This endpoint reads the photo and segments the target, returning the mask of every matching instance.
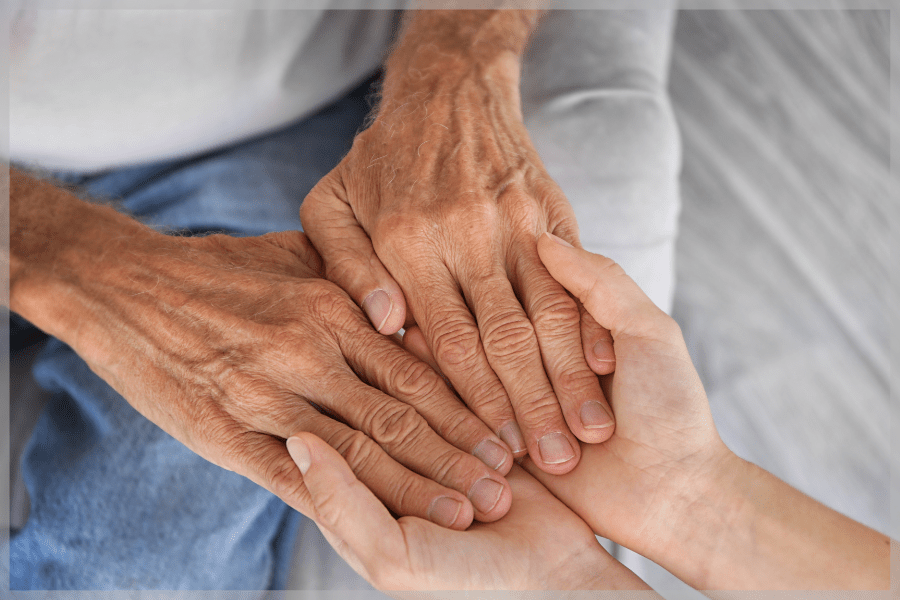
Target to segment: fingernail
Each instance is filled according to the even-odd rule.
[[[363,308],[376,330],[380,331],[390,316],[393,304],[389,295],[383,290],[379,289],[369,294],[363,302]]]
[[[574,246],[561,238],[551,233],[547,232],[545,233],[554,241],[559,244],[570,248],[574,248]]]
[[[445,496],[437,498],[432,502],[427,514],[430,521],[445,527],[451,527],[455,522],[462,507],[462,503],[452,498]]]
[[[592,352],[596,359],[601,362],[614,362],[614,358],[610,359],[610,354],[612,350],[612,343],[609,339],[599,341],[592,347]]]
[[[613,424],[613,420],[605,410],[600,402],[594,401],[588,401],[583,404],[580,410],[580,418],[584,427],[588,429],[597,429],[609,427]]]
[[[483,513],[489,513],[496,505],[500,498],[503,488],[501,484],[488,478],[482,478],[475,483],[469,490],[468,497],[476,509]]]
[[[287,439],[286,444],[289,454],[300,470],[301,474],[306,475],[311,463],[311,458],[308,447],[300,438],[292,437]]]
[[[499,445],[488,439],[485,439],[477,445],[473,451],[473,455],[485,464],[495,470],[498,470],[504,464],[507,455],[507,451]]]
[[[512,451],[514,455],[522,453],[527,450],[524,439],[520,430],[515,422],[510,422],[502,427],[499,431],[498,434],[502,441],[507,444]]]
[[[568,439],[561,432],[555,432],[546,435],[540,439],[538,443],[542,459],[545,464],[560,464],[572,459],[575,456],[574,451]]]

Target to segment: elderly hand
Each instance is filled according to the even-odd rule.
[[[587,525],[534,479],[517,466],[508,475],[515,500],[508,514],[498,521],[488,524],[475,524],[466,532],[450,531],[413,517],[394,518],[366,487],[360,483],[338,453],[311,434],[303,433],[287,440],[287,447],[302,473],[314,511],[311,515],[328,541],[357,572],[379,589],[401,590],[530,589],[650,589],[639,578],[609,555],[600,545]]]
[[[302,512],[309,508],[305,489],[283,441],[298,431],[311,431],[339,450],[359,476],[395,513],[426,518],[447,527],[465,529],[474,519],[493,521],[507,512],[512,496],[503,475],[512,466],[512,455],[500,440],[457,400],[438,375],[388,337],[376,333],[358,307],[337,286],[321,278],[319,257],[301,232],[284,232],[249,239],[217,235],[200,238],[164,236],[106,207],[87,204],[50,185],[13,174],[12,309],[68,344],[137,410],[207,460],[251,478]]]
[[[357,137],[350,153],[307,197],[300,212],[304,228],[323,257],[326,274],[364,308],[375,327],[387,335],[415,322],[422,330],[440,368],[469,407],[520,456],[527,451],[539,468],[550,473],[567,473],[579,462],[580,441],[601,442],[611,436],[615,423],[594,372],[610,372],[614,367],[608,332],[598,326],[548,273],[538,258],[534,238],[546,230],[578,243],[574,212],[538,158],[522,122],[518,96],[518,58],[536,18],[525,11],[423,11],[412,16],[401,42],[388,61],[379,113],[371,126]]]

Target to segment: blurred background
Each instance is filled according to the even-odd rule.
[[[678,13],[670,88],[682,136],[684,160],[674,316],[682,326],[691,354],[704,382],[719,431],[731,449],[831,507],[884,533],[890,531],[890,312],[899,309],[891,299],[892,255],[900,199],[891,196],[890,149],[890,11],[839,10],[686,10]],[[662,569],[641,564],[646,581],[671,597],[695,597]]]

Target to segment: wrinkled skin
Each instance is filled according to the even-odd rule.
[[[385,335],[414,324],[420,328],[437,364],[469,407],[520,456],[526,453],[547,473],[567,473],[579,462],[580,440],[595,444],[609,438],[616,425],[594,372],[609,373],[615,368],[609,333],[594,322],[549,274],[539,260],[535,242],[540,233],[551,231],[577,244],[577,227],[571,206],[547,173],[531,143],[518,106],[517,71],[503,62],[488,68],[474,64],[434,77],[409,74],[397,84],[386,81],[382,104],[372,126],[358,135],[348,156],[311,191],[300,210],[304,228],[323,257],[326,276],[340,285],[367,313],[374,326]],[[419,52],[427,57],[431,51],[427,45]]]

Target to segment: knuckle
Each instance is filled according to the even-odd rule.
[[[463,483],[474,475],[483,470],[483,465],[476,458],[457,450],[453,450],[445,453],[434,461],[434,480],[438,482],[445,482],[449,484],[455,482]]]
[[[260,411],[264,411],[268,421],[279,423],[290,423],[295,412],[294,396],[291,392],[272,382],[269,378],[252,371],[236,370],[219,380],[218,386],[223,390],[227,390],[228,402],[227,410],[235,418],[244,423],[252,423],[259,422]],[[209,422],[208,418],[203,422]]]
[[[418,398],[430,396],[439,392],[443,384],[439,376],[426,364],[422,362],[411,360],[405,365],[392,372],[389,388],[394,395],[406,398]]]
[[[376,460],[380,450],[377,445],[365,433],[355,430],[346,432],[341,438],[334,440],[333,446],[344,458],[348,464],[355,473],[363,472]]]
[[[327,528],[333,528],[345,520],[347,508],[342,491],[334,488],[319,489],[314,497],[314,504],[316,516],[316,520]],[[355,486],[363,485],[357,481],[353,481],[348,485]]]
[[[335,241],[335,245],[331,249],[331,253],[324,265],[324,275],[327,280],[336,283],[344,289],[352,292],[371,285],[372,279],[371,267],[373,258],[371,254],[371,249],[354,244],[346,243],[346,238]]]
[[[577,305],[573,299],[566,294],[558,291],[551,291],[541,295],[536,301],[534,315],[532,319],[535,328],[550,333],[561,332],[562,330],[571,329],[578,326],[581,316]]]
[[[434,350],[436,359],[440,362],[455,368],[467,365],[475,359],[478,353],[479,343],[479,335],[477,330],[467,324],[459,322],[455,323],[445,321],[445,326],[434,335]]]
[[[484,330],[485,346],[490,354],[501,359],[512,359],[532,350],[535,342],[535,331],[533,326],[529,321],[511,313],[505,313],[488,320],[485,324]]]
[[[424,419],[412,406],[398,402],[393,402],[379,410],[370,412],[367,420],[364,424],[365,429],[376,442],[383,447],[392,449],[406,447],[411,447],[415,445],[415,439],[429,427]]]
[[[557,399],[555,395],[552,391],[545,391],[524,396],[529,399],[521,401],[516,408],[516,413],[517,417],[520,422],[527,423],[534,427],[550,424],[561,419],[561,414]]]
[[[304,290],[307,296],[307,302],[314,304],[321,302],[328,303],[335,302],[340,295],[339,290],[336,285],[326,280],[311,280],[304,283]]]
[[[317,338],[308,334],[310,333],[303,323],[298,320],[294,320],[290,322],[280,323],[267,326],[257,336],[256,340],[265,340],[268,346],[265,352],[275,355],[288,352],[303,358],[314,356],[320,351]]]
[[[563,370],[555,379],[555,387],[564,391],[571,395],[579,395],[579,392],[584,392],[599,387],[599,383],[596,374],[589,370],[587,366],[583,368],[578,368],[573,366]]]
[[[482,421],[490,426],[501,424],[510,418],[514,417],[514,412],[506,391],[502,384],[492,370],[480,376],[472,378],[472,388],[478,391],[464,399],[466,405],[472,409]]]
[[[534,194],[539,200],[540,205],[546,212],[546,220],[542,225],[546,227],[546,231],[553,233],[567,240],[577,240],[579,230],[574,210],[560,186],[550,176],[542,176],[537,178],[534,187]]]
[[[222,438],[230,441],[221,444],[219,454],[215,463],[227,470],[235,472],[243,472],[246,466],[246,459],[247,447],[240,438],[235,437],[233,438]],[[220,433],[219,428],[213,428],[213,432]]]
[[[278,460],[273,460],[263,467],[263,478],[268,482],[273,493],[281,498],[295,498],[304,492],[305,488],[298,470],[292,461]]]
[[[480,439],[484,428],[483,422],[471,413],[459,406],[454,408],[454,410],[447,411],[447,415],[439,421],[437,428],[437,433],[443,438],[456,445],[469,438],[474,436]]]
[[[415,515],[416,511],[415,508],[418,504],[418,500],[421,496],[420,490],[414,475],[411,472],[403,471],[392,481],[389,489],[392,491],[392,497],[387,500],[392,506],[393,511],[401,515]]]
[[[310,195],[303,201],[299,210],[299,217],[305,230],[309,228],[307,225],[311,220],[315,211],[315,204],[317,201],[316,196]]]
[[[329,211],[329,199],[333,200],[338,197],[338,192],[341,187],[339,179],[333,170],[320,180],[307,195],[301,205],[299,212],[301,222],[305,230],[312,228],[318,223],[320,217]]]
[[[226,405],[229,401],[221,389],[216,391],[211,390],[200,402],[192,403],[186,407],[189,411],[184,417],[184,423],[189,426],[182,433],[190,443],[210,447],[221,448],[226,456],[232,458],[238,463],[242,463],[249,455],[249,449],[246,444],[245,439],[249,427],[239,420],[240,416],[235,414]],[[202,427],[195,426],[202,422]]]
[[[349,307],[350,299],[334,284],[325,280],[314,280],[306,283],[306,302],[310,311],[325,322],[330,322],[339,317],[346,317]]]
[[[598,294],[598,288],[603,288],[603,282],[623,277],[627,277],[625,270],[615,261],[605,256],[597,255],[596,263],[597,267],[592,278],[583,290],[576,294],[584,303]]]
[[[624,268],[616,261],[608,257],[602,256],[600,259],[600,269],[606,278],[613,277],[626,276]]]

